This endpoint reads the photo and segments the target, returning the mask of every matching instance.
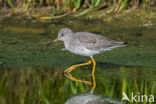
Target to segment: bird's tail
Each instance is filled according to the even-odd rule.
[[[128,43],[129,42],[124,42],[123,45],[127,45]]]

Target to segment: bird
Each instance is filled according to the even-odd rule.
[[[74,32],[69,28],[62,28],[58,33],[58,34],[57,38],[52,42],[55,42],[59,40],[64,42],[65,48],[66,49],[72,53],[83,56],[89,57],[89,61],[85,63],[74,65],[73,65],[64,71],[64,72],[68,73],[80,66],[88,65],[92,63],[93,62],[92,76],[95,72],[96,63],[93,57],[94,55],[99,54],[106,51],[109,51],[115,48],[126,46],[127,42],[121,42],[109,39],[109,38],[93,33],[89,32]]]
[[[100,94],[96,93],[95,94],[93,93],[88,92],[84,92],[82,93],[76,94],[70,97],[65,103],[66,104],[125,104],[125,102],[117,100],[118,99],[115,99],[108,97],[105,95]]]

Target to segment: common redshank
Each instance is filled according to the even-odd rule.
[[[62,28],[58,33],[58,37],[52,42],[55,42],[59,40],[63,41],[66,49],[71,52],[76,54],[89,57],[89,61],[85,63],[74,65],[65,70],[65,72],[70,72],[76,68],[77,67],[91,64],[93,61],[93,65],[92,74],[94,74],[95,70],[96,63],[93,57],[96,53],[97,54],[114,49],[115,48],[121,47],[125,46],[127,42],[120,42],[113,40],[107,38],[103,36],[88,32],[73,32],[71,29],[67,28]]]

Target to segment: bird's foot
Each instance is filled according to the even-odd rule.
[[[64,72],[68,73],[75,69],[75,66],[74,65],[70,67],[64,71]]]

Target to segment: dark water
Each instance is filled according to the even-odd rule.
[[[155,68],[143,67],[136,67],[114,66],[97,65],[95,74],[96,86],[94,93],[90,93],[93,86],[92,75],[91,76],[92,69],[92,65],[79,68],[75,69],[77,70],[72,71],[71,76],[78,80],[88,81],[92,83],[91,85],[85,83],[72,80],[65,76],[62,68],[40,67],[32,68],[34,67],[20,68],[10,68],[6,70],[2,70],[0,76],[0,82],[1,80],[0,87],[0,100],[2,104],[20,103],[31,104],[35,104],[39,103],[44,104],[64,104],[67,100],[69,101],[75,99],[78,95],[78,99],[79,103],[68,103],[71,104],[84,104],[80,101],[86,100],[90,98],[91,102],[92,100],[99,103],[93,103],[96,104],[105,104],[104,102],[100,103],[98,102],[103,101],[108,101],[112,104],[121,104],[122,94],[124,91],[131,100],[132,93],[135,95],[140,94],[135,98],[138,99],[138,96],[147,95],[148,99],[147,100],[144,98],[140,104],[143,104],[143,102],[146,104],[150,102],[151,95],[156,96],[156,78],[155,74],[156,74]],[[100,99],[94,99],[100,95]],[[93,94],[95,96],[92,99]],[[126,99],[125,102],[129,102]],[[86,97],[83,96],[86,94]],[[93,104],[89,103],[87,104]],[[105,103],[108,104],[110,103]]]
[[[90,104],[112,104],[123,103],[134,104],[134,103],[141,104],[153,104],[153,98],[155,101],[156,91],[156,46],[155,48],[156,40],[156,26],[144,26],[134,22],[135,21],[124,22],[119,19],[115,19],[109,22],[101,19],[92,20],[88,19],[65,18],[56,20],[46,21],[38,21],[31,18],[11,18],[9,19],[4,19],[0,21],[0,104],[64,104],[65,102],[68,104],[83,104],[82,101],[90,100]],[[129,44],[125,47],[120,48],[94,56],[97,63],[95,74],[96,87],[93,93],[90,92],[93,86],[92,65],[81,67],[71,72],[70,77],[66,77],[63,71],[72,65],[88,61],[88,58],[75,55],[67,51],[63,51],[64,46],[62,42],[59,42],[48,47],[47,44],[57,37],[57,32],[64,27],[70,27],[74,31],[87,31],[96,33],[120,41],[128,41]],[[130,101],[125,100],[122,102],[121,101],[124,96],[123,92],[127,95]],[[92,85],[90,85],[79,81],[87,81]],[[136,99],[132,100],[132,95],[136,95]],[[76,103],[77,99],[82,102]],[[142,98],[145,94],[147,96]]]

